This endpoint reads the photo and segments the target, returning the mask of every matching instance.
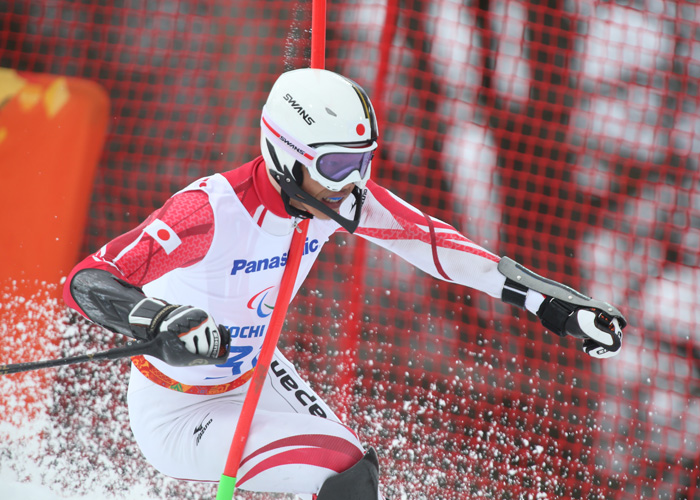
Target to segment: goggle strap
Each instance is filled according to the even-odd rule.
[[[317,155],[316,151],[312,147],[302,144],[272,122],[264,112],[261,119],[261,126],[265,136],[269,139],[278,147],[292,156],[298,161],[307,166],[312,164],[314,159]]]

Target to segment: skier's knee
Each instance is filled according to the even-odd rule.
[[[363,458],[351,468],[339,474],[329,477],[323,484],[317,496],[317,500],[378,500],[379,496],[378,491],[379,484],[378,473],[378,459],[376,453],[373,448],[369,449]]]

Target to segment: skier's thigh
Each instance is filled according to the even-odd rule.
[[[305,380],[300,376],[291,362],[287,360],[280,351],[276,348],[265,382],[257,408],[277,412],[308,414],[325,418],[339,422],[339,420],[330,407],[316,394]]]
[[[269,373],[244,451],[237,484],[242,490],[315,493],[327,477],[348,468],[362,458],[363,450],[356,435],[337,420],[330,410],[289,365],[276,356],[275,373]],[[234,392],[213,396],[184,394],[153,384],[134,368],[129,390],[129,412],[134,435],[145,457],[158,471],[175,478],[203,481],[218,481],[222,473],[245,396],[244,392]],[[329,419],[316,415],[327,412]]]

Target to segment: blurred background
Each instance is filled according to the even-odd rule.
[[[456,226],[472,240],[539,273],[620,307],[629,322],[620,356],[604,361],[589,360],[576,341],[554,337],[526,314],[478,292],[437,281],[384,251],[352,236],[334,236],[291,307],[281,347],[330,404],[380,454],[384,486],[391,498],[460,499],[469,498],[700,499],[700,5],[696,1],[442,0],[328,1],[326,68],[353,78],[369,92],[379,117],[380,147],[372,168],[375,180],[422,210]],[[6,79],[32,81],[42,74],[96,83],[108,97],[104,141],[84,189],[86,218],[74,262],[141,222],[173,193],[199,177],[232,169],[259,155],[259,112],[273,81],[284,70],[310,66],[311,1],[79,0],[0,0],[0,64]],[[149,468],[131,438],[125,404],[128,363],[54,369],[38,391],[27,391],[25,377],[2,381],[19,392],[41,394],[37,401],[6,400],[13,412],[26,404],[43,409],[46,424],[32,449],[20,452],[10,436],[0,446],[0,466],[26,478],[40,478],[68,495],[103,490],[116,498],[142,487],[161,498],[215,498],[215,486],[170,482]],[[41,291],[28,302],[51,325],[40,343],[56,345],[53,354],[72,354],[124,342],[84,322]],[[12,361],[35,360],[37,351],[21,350],[30,331],[5,323],[2,338],[15,338],[17,349],[2,351]],[[0,154],[2,178],[25,167]],[[28,303],[12,290],[2,295],[5,308]],[[9,253],[15,242],[4,240],[0,248]],[[13,130],[0,128],[0,144]]]

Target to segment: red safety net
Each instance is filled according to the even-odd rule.
[[[525,313],[477,292],[433,279],[385,251],[352,236],[334,237],[290,309],[282,347],[337,411],[382,458],[382,482],[391,498],[479,498],[700,499],[700,208],[700,6],[694,2],[533,0],[429,1],[369,1],[328,3],[326,67],[358,81],[371,96],[379,118],[380,148],[373,164],[374,179],[422,210],[456,226],[471,239],[546,276],[619,306],[629,321],[621,355],[604,361],[589,360],[576,340],[556,338]],[[267,92],[280,71],[309,65],[311,2],[259,1],[36,1],[0,0],[0,67],[81,77],[103,84],[112,99],[111,127],[98,171],[83,252],[87,253],[137,224],[172,193],[198,177],[233,168],[259,154],[259,115]]]

